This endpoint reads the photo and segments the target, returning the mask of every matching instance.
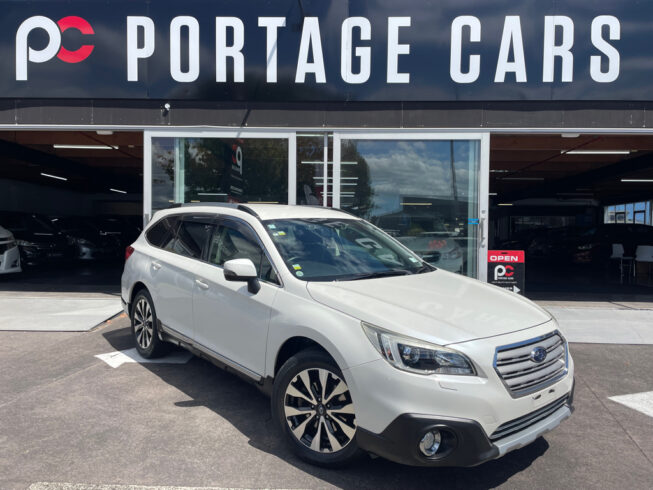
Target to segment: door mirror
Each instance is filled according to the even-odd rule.
[[[258,275],[255,267],[253,263],[250,259],[243,258],[241,259],[235,259],[224,262],[224,276],[227,281],[244,282],[248,282],[248,290],[250,293],[255,294],[260,290],[260,284],[258,280]]]

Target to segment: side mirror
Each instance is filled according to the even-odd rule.
[[[256,269],[253,263],[250,259],[243,258],[241,259],[235,259],[224,262],[224,276],[226,281],[241,282],[248,282],[248,291],[253,294],[257,294],[260,289],[260,285]]]

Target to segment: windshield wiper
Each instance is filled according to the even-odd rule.
[[[426,264],[426,263],[416,271],[415,270],[415,274],[419,274],[429,272],[436,270],[437,270],[437,268],[429,264]]]
[[[365,279],[386,277],[408,275],[413,273],[409,270],[399,269],[390,269],[392,270],[380,271],[369,273],[361,274],[352,276],[349,280],[360,280]]]

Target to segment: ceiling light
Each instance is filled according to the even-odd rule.
[[[506,173],[511,172],[511,170],[501,169],[492,169],[491,168],[490,173]]]
[[[561,136],[563,138],[576,138],[580,137],[580,133],[562,133]]]
[[[564,150],[561,150],[561,154],[574,155],[627,155],[631,153],[631,150],[572,150],[568,151]]]
[[[636,182],[644,183],[648,183],[653,182],[653,179],[621,179],[621,183],[622,182],[638,183]]]
[[[116,193],[127,194],[127,192],[122,190],[110,188],[109,190]]]
[[[56,149],[72,149],[95,150],[114,150],[118,149],[118,146],[106,145],[86,145],[64,144],[55,144],[52,146]]]
[[[101,135],[113,135],[113,131],[111,130],[98,130],[97,129],[96,134]]]
[[[499,203],[498,206],[513,206],[513,203]]]
[[[406,206],[431,206],[432,204],[433,203],[419,202],[402,202],[401,205]]]
[[[542,177],[504,177],[506,178],[502,178],[499,180],[508,181],[541,181],[546,180]]]
[[[50,178],[60,180],[65,181],[69,180],[67,178],[50,174],[45,173],[41,173],[42,176]]]
[[[487,195],[492,196],[496,196],[499,195],[495,192],[491,192]]]

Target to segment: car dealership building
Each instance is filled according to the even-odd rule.
[[[0,211],[25,212],[56,219],[62,216],[143,216],[146,223],[154,212],[180,202],[264,202],[339,207],[373,222],[436,266],[486,280],[488,249],[525,250],[528,293],[578,292],[633,295],[649,291],[653,244],[653,195],[653,3],[610,0],[586,3],[568,1],[372,0],[185,1],[70,1],[2,2],[0,97]]]

